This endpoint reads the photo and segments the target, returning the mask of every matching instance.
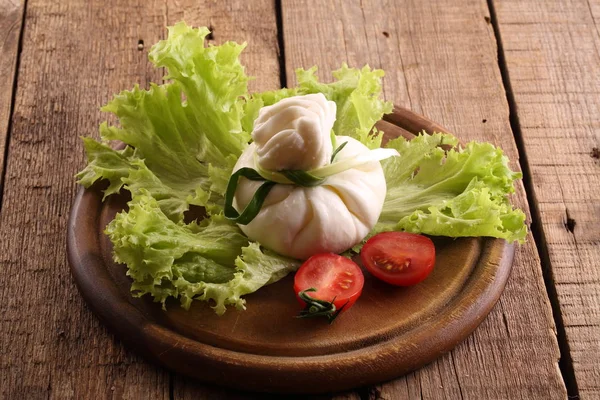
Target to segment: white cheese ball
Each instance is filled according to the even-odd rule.
[[[259,111],[259,115],[255,121],[252,136],[256,145],[255,150],[258,156],[258,162],[262,168],[270,171],[293,170],[302,170],[307,171],[328,164],[333,151],[330,134],[336,118],[336,103],[328,101],[322,93],[286,98],[273,105],[264,107]]]
[[[280,254],[303,260],[315,254],[326,252],[340,253],[360,242],[371,230],[379,218],[386,193],[386,181],[379,161],[373,161],[328,177],[323,184],[313,187],[302,187],[294,185],[276,184],[267,197],[260,212],[248,225],[239,225],[243,232],[251,239]],[[252,198],[254,194],[263,182],[240,178],[234,201],[235,208],[241,212]],[[367,147],[351,137],[337,136],[337,145],[349,142],[336,156],[336,161],[352,158],[370,151]],[[253,143],[243,153],[235,166],[234,172],[243,167],[254,167],[254,154],[257,150],[257,145]]]

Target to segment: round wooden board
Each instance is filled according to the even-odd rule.
[[[320,393],[344,390],[392,379],[425,365],[451,349],[468,336],[488,314],[500,296],[511,269],[515,248],[503,240],[487,238],[434,238],[437,259],[434,271],[424,282],[409,288],[391,287],[365,274],[365,287],[361,298],[351,310],[329,325],[325,321],[294,319],[299,309],[292,288],[293,277],[289,276],[246,297],[247,311],[229,310],[220,318],[205,303],[195,302],[188,312],[180,308],[177,301],[167,302],[167,312],[148,297],[134,299],[129,292],[130,283],[125,266],[113,263],[111,255],[111,243],[103,233],[105,226],[126,205],[127,195],[111,196],[103,204],[99,186],[78,192],[72,207],[68,228],[68,254],[72,273],[83,296],[91,308],[117,336],[144,356],[180,373],[205,381],[245,390],[290,393]],[[405,109],[397,108],[378,125],[389,137],[404,136],[409,138],[419,131],[445,131],[442,127]]]

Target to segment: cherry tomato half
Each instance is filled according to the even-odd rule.
[[[313,310],[314,316],[325,316],[332,322],[341,310],[346,311],[352,306],[361,295],[364,284],[364,276],[359,266],[348,258],[332,253],[313,255],[306,261],[302,265],[296,273],[294,281],[294,290],[301,304],[307,307],[299,317],[313,317],[309,313],[309,307],[314,306]],[[329,314],[325,308],[327,302],[336,307],[330,309]],[[317,302],[306,301],[306,295]],[[315,291],[309,291],[312,287]]]
[[[408,286],[416,284],[425,279],[432,272],[435,262],[435,248],[431,239],[422,235],[405,232],[384,232],[374,236],[365,243],[360,254],[363,265],[373,275],[379,279],[390,284],[400,286]]]

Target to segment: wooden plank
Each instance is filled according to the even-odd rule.
[[[287,395],[285,396],[273,394],[241,392],[222,387],[204,384],[179,376],[175,376],[173,383],[174,389],[172,399],[181,400],[279,400],[283,398],[287,400],[360,400],[360,397],[353,393],[332,398],[330,395],[316,395],[312,396],[298,395]]]
[[[138,39],[155,42],[163,32],[165,8],[162,3],[141,1],[114,3],[109,8],[97,2],[78,1],[62,2],[30,0],[27,5],[17,93],[15,99],[2,208],[0,216],[0,268],[5,276],[0,293],[0,364],[2,380],[0,399],[132,398],[169,399],[169,375],[127,351],[110,335],[85,306],[72,281],[66,259],[64,241],[69,208],[76,186],[72,175],[83,166],[84,153],[78,136],[94,134],[102,118],[99,108],[112,94],[137,82],[143,83],[161,76],[147,67],[146,51],[138,51]]]
[[[568,345],[571,351],[572,366],[581,399],[600,399],[600,269],[600,163],[598,152],[600,145],[599,103],[600,83],[600,1],[573,0],[542,2],[532,0],[524,1],[495,1],[499,31],[503,45],[507,69],[518,114],[520,129],[530,171],[534,198],[541,221],[541,236],[546,247]]]
[[[0,291],[0,377],[0,398],[130,398],[169,399],[171,389],[178,393],[182,388],[194,398],[196,388],[185,388],[186,380],[178,377],[170,389],[170,373],[146,362],[126,349],[108,333],[85,306],[70,277],[64,249],[64,239],[69,207],[76,189],[73,176],[84,164],[84,155],[79,136],[95,134],[99,122],[106,118],[99,109],[112,95],[137,83],[160,82],[162,73],[153,69],[146,60],[150,45],[165,36],[165,26],[184,18],[190,23],[213,25],[213,40],[219,42],[226,39],[247,40],[251,43],[243,56],[250,73],[259,76],[252,84],[253,88],[274,89],[280,85],[274,5],[265,1],[251,6],[242,1],[225,4],[208,1],[203,3],[174,1],[119,1],[107,8],[102,2],[30,0],[28,4],[19,84],[15,102],[3,206],[0,216],[0,234],[4,239],[0,244],[0,268],[6,276],[16,277],[4,282]]]
[[[406,106],[435,120],[464,139],[486,140],[501,146],[512,160],[514,168],[518,168],[518,155],[508,120],[508,109],[496,56],[496,43],[487,5],[484,0],[439,1],[429,0],[422,1],[324,2],[297,0],[283,3],[283,21],[287,76],[291,80],[295,67],[319,65],[321,77],[329,78],[329,72],[347,60],[352,66],[367,64],[385,69],[384,96],[399,105]],[[415,373],[379,387],[382,398],[440,399],[471,398],[550,399],[566,398],[566,391],[556,363],[559,356],[551,312],[542,277],[539,257],[530,234],[527,245],[519,246],[511,278],[498,305],[473,335],[449,354]],[[527,211],[527,204],[523,188],[520,184],[513,202]]]
[[[12,98],[15,79],[15,71],[17,63],[19,40],[22,24],[24,4],[24,0],[7,0],[0,2],[0,75],[3,79],[0,79],[0,189],[1,191],[4,166],[5,147],[7,140]]]

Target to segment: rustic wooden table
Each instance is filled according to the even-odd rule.
[[[215,43],[230,39],[250,42],[243,58],[249,73],[257,77],[251,89],[272,89],[294,82],[294,68],[319,65],[322,77],[345,61],[357,67],[366,63],[385,70],[384,90],[386,98],[435,120],[465,139],[487,140],[501,146],[525,175],[514,201],[530,214],[531,230],[527,243],[518,249],[512,275],[498,305],[474,334],[450,353],[422,369],[386,384],[318,398],[357,399],[531,399],[600,399],[600,121],[600,0],[539,1],[535,0],[276,1],[98,0],[0,0],[0,183],[0,399],[87,399],[110,398],[145,399],[248,399],[260,396],[202,385],[148,363],[122,346],[89,311],[76,289],[66,261],[65,242],[68,211],[76,189],[73,175],[85,164],[80,136],[93,134],[105,116],[98,110],[113,94],[136,83],[145,85],[162,77],[146,60],[149,46],[166,35],[165,27],[180,20],[211,27]]]

